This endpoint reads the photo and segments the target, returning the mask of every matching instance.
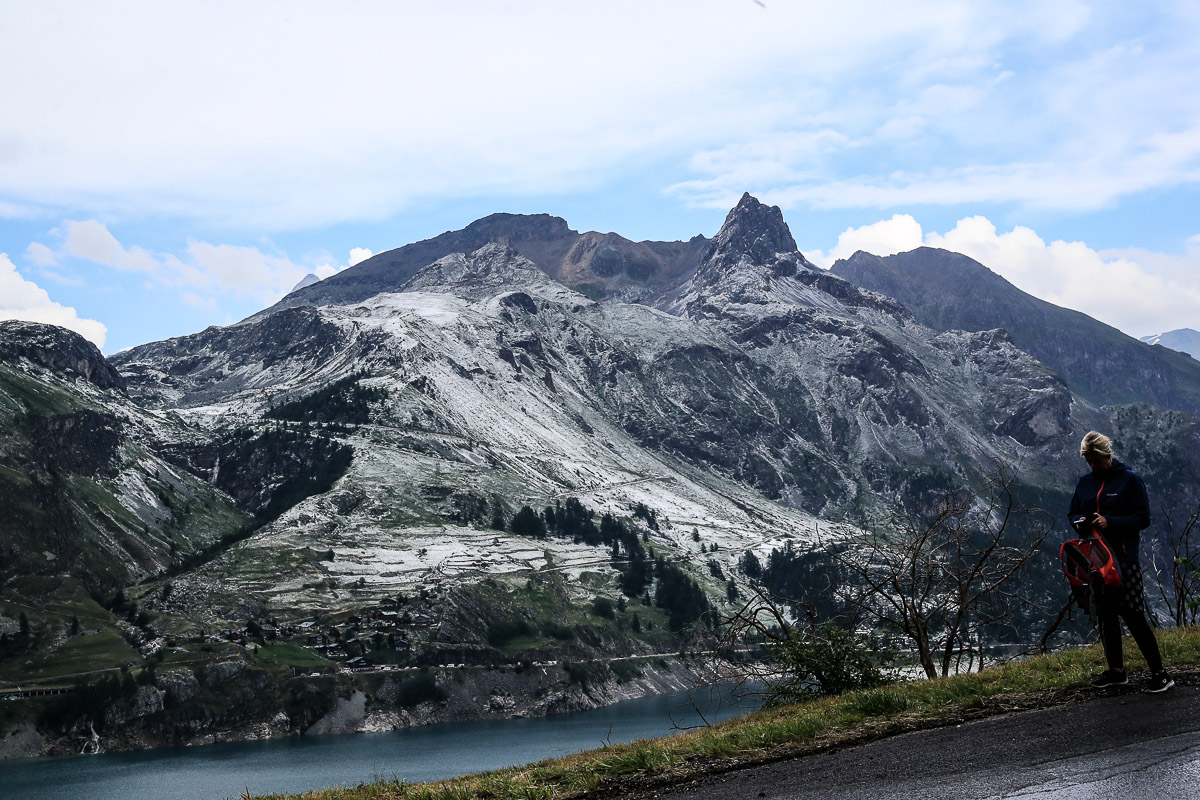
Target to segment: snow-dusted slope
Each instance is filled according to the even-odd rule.
[[[707,469],[705,451],[717,451],[741,421],[712,421],[701,412],[720,404],[743,411],[756,426],[774,413],[751,362],[726,337],[643,305],[599,305],[557,283],[510,249],[492,244],[472,254],[444,257],[416,275],[403,292],[379,294],[357,305],[284,310],[261,321],[137,349],[119,358],[133,394],[175,406],[183,417],[207,427],[253,423],[271,406],[304,396],[320,385],[362,373],[361,385],[385,390],[387,398],[372,410],[370,422],[335,435],[355,449],[355,459],[336,491],[354,502],[335,504],[316,498],[304,502],[198,577],[196,591],[219,574],[221,591],[243,579],[279,603],[328,601],[321,592],[302,588],[315,580],[358,581],[372,595],[409,588],[432,575],[491,574],[546,564],[547,554],[561,567],[607,561],[603,553],[581,545],[533,543],[451,522],[447,517],[455,498],[501,498],[510,510],[526,503],[539,508],[573,496],[597,511],[626,515],[640,502],[656,511],[662,524],[655,536],[683,555],[717,543],[717,558],[729,567],[749,547],[764,553],[787,536],[810,540],[817,521],[802,510],[770,501],[732,475]],[[332,562],[301,558],[267,575],[258,568],[270,552],[327,551],[337,554]],[[276,343],[280,328],[300,328],[310,335],[280,350]]]
[[[892,298],[861,289],[813,266],[798,251],[779,211],[745,194],[708,247],[695,274],[661,301],[663,307],[726,335],[763,369],[765,392],[772,393],[800,440],[772,449],[766,469],[779,475],[782,493],[793,502],[826,511],[847,508],[863,491],[907,494],[906,484],[973,480],[993,456],[1043,467],[1057,459],[1079,423],[1071,421],[1071,393],[1048,369],[1014,347],[1003,332],[934,334]],[[819,471],[821,481],[788,480],[800,457],[805,469]]]

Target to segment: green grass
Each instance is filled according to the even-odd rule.
[[[470,797],[502,800],[566,798],[599,788],[618,795],[629,780],[648,779],[636,791],[651,789],[654,781],[669,783],[735,766],[804,754],[835,746],[852,744],[896,732],[952,722],[967,717],[1013,708],[1032,708],[1060,702],[1067,691],[1086,688],[1092,675],[1104,667],[1101,650],[1093,646],[1033,658],[978,673],[928,681],[916,681],[759,711],[746,716],[668,738],[638,741],[516,767],[426,784],[385,781],[295,795],[270,795],[278,800],[301,797],[310,800],[465,800]],[[1160,646],[1167,666],[1200,664],[1200,627],[1159,631]],[[1130,669],[1145,669],[1131,641],[1126,648]]]
[[[119,668],[121,664],[132,662],[141,663],[141,656],[127,644],[115,630],[107,629],[94,634],[71,637],[60,647],[51,652],[36,652],[29,661],[13,659],[6,662],[4,672],[0,678],[7,683],[43,683],[57,679],[71,679],[77,676],[93,677],[100,671]]]
[[[0,597],[0,612],[14,618],[25,612],[33,630],[43,632],[48,643],[31,652],[10,657],[0,662],[0,683],[8,684],[27,683],[68,682],[75,676],[93,677],[95,672],[118,668],[123,664],[131,662],[140,663],[142,659],[122,638],[110,613],[94,601],[76,579],[57,576],[27,576],[12,580]],[[78,619],[82,631],[96,631],[60,639],[69,629],[73,617]]]
[[[254,656],[255,660],[269,666],[295,666],[299,667],[322,666],[329,666],[331,662],[300,646],[287,642],[269,642],[258,647],[258,651]]]
[[[18,370],[0,364],[0,393],[19,400],[28,412],[49,416],[71,412],[79,408],[90,407],[91,404],[65,391],[29,377]]]
[[[94,507],[101,510],[119,525],[129,529],[141,530],[142,524],[141,520],[122,505],[118,499],[105,487],[96,481],[79,475],[71,475],[70,480],[71,486],[76,493],[87,502],[91,503]]]

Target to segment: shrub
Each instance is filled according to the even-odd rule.
[[[615,608],[611,599],[604,597],[597,597],[593,599],[592,608],[592,613],[597,616],[610,620],[615,618]]]
[[[503,647],[513,640],[522,636],[531,636],[535,634],[534,629],[526,619],[515,618],[494,621],[488,626],[487,640],[492,646]]]
[[[543,627],[543,633],[555,639],[562,641],[567,641],[575,638],[575,630],[570,626],[553,621],[548,621]]]
[[[398,701],[403,707],[412,707],[427,701],[439,702],[447,698],[447,693],[438,685],[435,677],[431,672],[423,671],[406,680],[399,686],[397,695]]]
[[[818,691],[827,694],[840,694],[848,691],[881,686],[891,679],[880,666],[888,661],[891,654],[874,638],[849,631],[832,622],[826,622],[807,635],[798,629],[792,629],[790,636],[772,644],[773,654],[783,667],[783,675],[777,684],[770,687],[782,702]]]
[[[618,682],[619,683],[626,683],[637,678],[643,677],[643,670],[639,663],[629,661],[617,660],[610,663],[610,667]]]

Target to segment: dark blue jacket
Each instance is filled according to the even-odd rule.
[[[1146,486],[1139,476],[1119,461],[1114,461],[1109,469],[1100,475],[1089,472],[1080,478],[1070,504],[1069,517],[1070,522],[1081,516],[1090,517],[1097,509],[1097,497],[1099,493],[1099,513],[1107,519],[1108,525],[1102,534],[1117,560],[1122,563],[1139,564],[1140,532],[1151,524]]]

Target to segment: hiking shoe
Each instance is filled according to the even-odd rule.
[[[1108,669],[1093,680],[1092,686],[1096,688],[1103,688],[1128,684],[1128,679],[1125,671],[1121,670]],[[1158,689],[1157,691],[1162,691],[1165,689]]]
[[[1175,685],[1174,681],[1167,672],[1163,671],[1152,675],[1143,690],[1148,693],[1159,693],[1167,691]]]

